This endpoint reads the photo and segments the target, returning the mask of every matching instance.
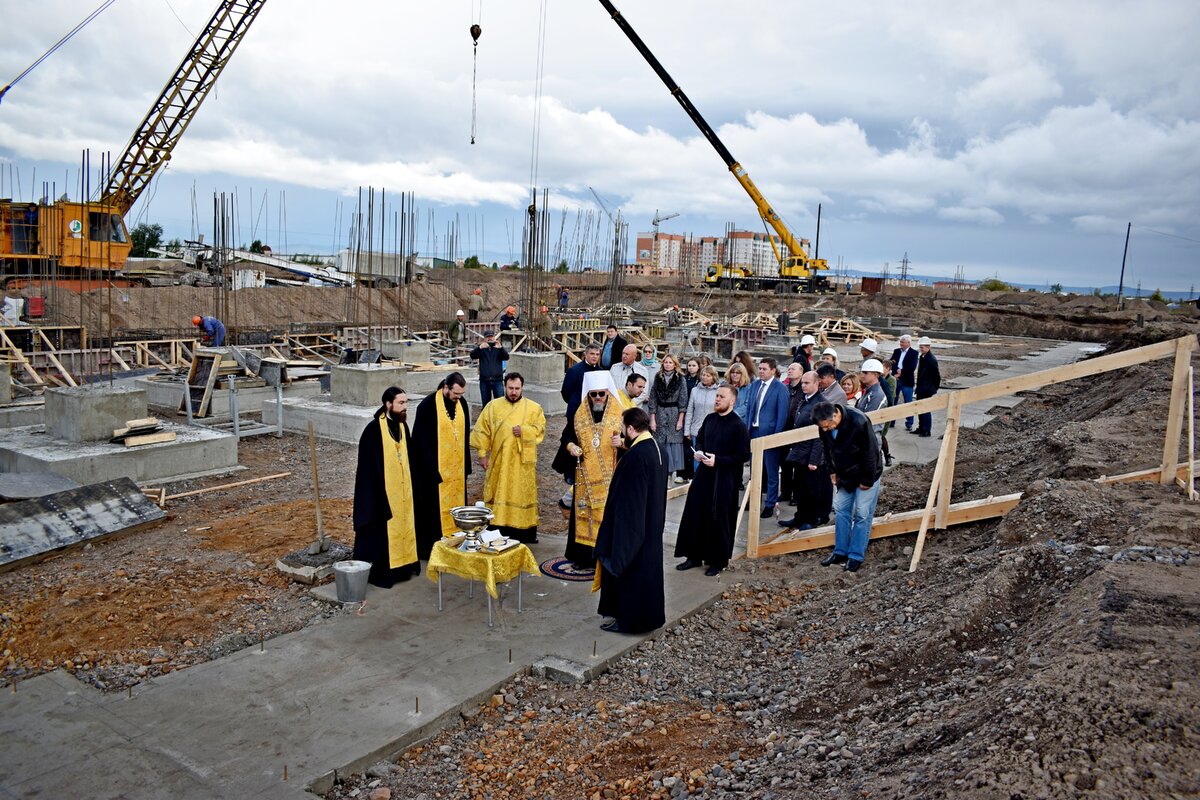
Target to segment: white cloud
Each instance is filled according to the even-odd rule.
[[[1004,221],[1004,217],[998,212],[990,208],[947,207],[939,209],[937,214],[940,218],[957,222],[966,222],[985,225],[999,225]]]

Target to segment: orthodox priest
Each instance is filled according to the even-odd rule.
[[[624,410],[609,372],[599,370],[584,374],[581,392],[582,397],[574,416],[564,430],[564,444],[563,451],[573,463],[570,474],[559,468],[564,459],[556,459],[556,469],[574,478],[567,544],[565,555],[579,570],[591,570],[595,567],[594,545],[604,514],[618,449],[622,442],[621,414]]]
[[[480,464],[486,472],[482,499],[494,514],[494,526],[505,536],[527,543],[537,543],[538,510],[537,466],[537,447],[544,439],[546,423],[543,410],[539,404],[522,396],[523,378],[520,373],[511,372],[504,379],[504,396],[491,400],[483,410],[470,436],[470,446],[477,451]]]
[[[413,492],[410,472],[409,437],[407,422],[407,396],[403,390],[393,386],[383,392],[382,405],[360,436],[353,506],[354,545],[353,558],[371,563],[369,582],[385,589],[397,583],[420,573],[413,508]]]
[[[595,547],[598,569],[593,587],[600,590],[598,613],[613,620],[600,625],[606,631],[639,634],[665,625],[665,592],[663,574],[663,532],[665,519],[667,466],[657,444],[649,431],[649,416],[643,409],[633,408],[622,414],[623,435],[629,447],[615,468],[610,489],[612,496],[619,499],[608,508],[600,527]]]
[[[738,492],[744,464],[751,458],[749,433],[743,421],[733,411],[738,390],[728,383],[718,388],[714,401],[714,412],[705,418],[696,437],[694,459],[697,463],[695,476],[689,489],[680,523],[674,555],[687,558],[675,568],[682,571],[707,563],[706,576],[715,577],[726,567],[732,555],[738,509]]]
[[[453,535],[459,528],[450,515],[451,508],[466,504],[466,477],[472,470],[468,456],[469,408],[465,398],[466,380],[460,372],[452,372],[428,395],[418,404],[414,420],[410,451],[413,455],[413,481],[415,517],[419,557],[428,560],[433,545],[440,537]]]

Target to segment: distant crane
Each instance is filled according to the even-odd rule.
[[[681,215],[677,212],[662,214],[656,209],[655,215],[652,221],[653,231],[653,236],[651,252],[652,261],[657,265],[658,259],[658,243],[659,227],[660,223],[672,219]]]

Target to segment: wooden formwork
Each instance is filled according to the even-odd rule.
[[[851,319],[843,317],[825,317],[816,322],[802,326],[799,330],[800,334],[812,334],[822,348],[830,346],[834,339],[848,343],[855,343],[860,342],[867,338],[878,338],[878,334],[870,329]]]

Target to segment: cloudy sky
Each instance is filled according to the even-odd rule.
[[[1185,291],[1200,280],[1200,6],[1188,0],[1153,2],[980,2],[838,3],[694,0],[619,0],[618,6],[797,234],[814,238],[817,204],[822,204],[821,255],[860,270],[896,269],[906,251],[916,272],[951,276],[960,264],[967,277],[1086,286],[1116,284],[1127,222],[1133,223],[1127,283]],[[594,208],[589,186],[630,219],[633,231],[649,230],[655,211],[680,213],[662,231],[719,235],[727,222],[761,231],[753,205],[641,57],[595,0],[442,0],[436,2],[276,0],[263,11],[158,180],[127,220],[159,222],[171,238],[210,229],[213,192],[238,193],[242,239],[263,238],[280,250],[280,197],[285,196],[289,250],[331,253],[338,242],[336,208],[353,206],[360,185],[412,192],[441,228],[457,214],[485,233],[471,242],[488,260],[509,258],[511,237],[529,197],[540,22],[546,22],[537,185],[550,190],[555,209]],[[10,91],[0,106],[1,194],[30,200],[44,181],[78,195],[80,151],[119,152],[215,7],[213,0],[120,0]],[[100,0],[44,0],[6,6],[0,36],[0,81],[8,82],[96,6]],[[469,25],[480,21],[477,144],[469,145],[472,65]]]

